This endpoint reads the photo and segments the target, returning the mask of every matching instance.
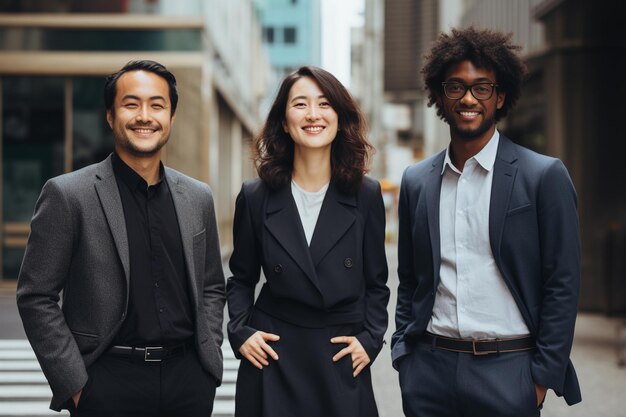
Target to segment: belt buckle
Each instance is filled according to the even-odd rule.
[[[488,355],[491,353],[496,353],[496,351],[488,351],[490,350],[482,351],[477,351],[476,346],[476,344],[482,342],[478,340],[472,340],[472,347],[473,355],[477,356],[481,356]]]
[[[144,361],[147,362],[160,362],[163,360],[160,358],[155,359],[149,358],[150,352],[155,351],[161,351],[164,349],[161,347],[145,347],[144,354]]]

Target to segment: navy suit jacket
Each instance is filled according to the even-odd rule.
[[[492,252],[497,265],[537,346],[532,362],[531,371],[535,383],[552,389],[570,404],[581,402],[581,393],[573,366],[569,358],[573,339],[580,283],[580,244],[578,226],[576,193],[566,169],[560,160],[539,154],[515,144],[501,134],[494,168],[489,217],[489,233]],[[392,338],[392,360],[397,370],[398,359],[411,352],[415,342],[425,330],[432,314],[441,263],[440,250],[439,207],[443,164],[445,155],[445,151],[410,167],[404,173],[400,192],[399,211],[398,273],[399,277],[398,299],[396,313],[396,330]]]

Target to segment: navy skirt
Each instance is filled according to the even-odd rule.
[[[355,379],[352,375],[352,362],[349,354],[337,362],[332,362],[332,357],[347,345],[330,343],[331,337],[355,335],[363,329],[361,323],[319,328],[306,328],[288,323],[255,309],[250,320],[250,326],[258,330],[276,334],[281,337],[279,341],[269,343],[279,356],[278,362],[269,358],[270,365],[260,370],[252,365],[247,359],[243,358],[239,368],[236,389],[236,408],[235,417],[379,417],[372,389],[370,367],[366,367]]]

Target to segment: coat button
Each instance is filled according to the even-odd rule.
[[[353,262],[351,258],[346,258],[344,261],[344,266],[347,268],[352,268],[353,264]]]
[[[283,266],[280,264],[278,264],[274,266],[274,272],[277,274],[281,274],[283,271]]]

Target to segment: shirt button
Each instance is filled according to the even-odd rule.
[[[160,308],[159,311],[159,313],[163,313],[164,309],[162,308]]]
[[[274,272],[277,274],[281,274],[283,271],[283,266],[280,264],[276,264],[274,267]]]
[[[344,266],[347,268],[352,268],[353,264],[353,262],[351,258],[346,258],[344,261]]]
[[[154,285],[154,287],[158,288],[159,287],[159,283],[157,282],[155,282]]]

